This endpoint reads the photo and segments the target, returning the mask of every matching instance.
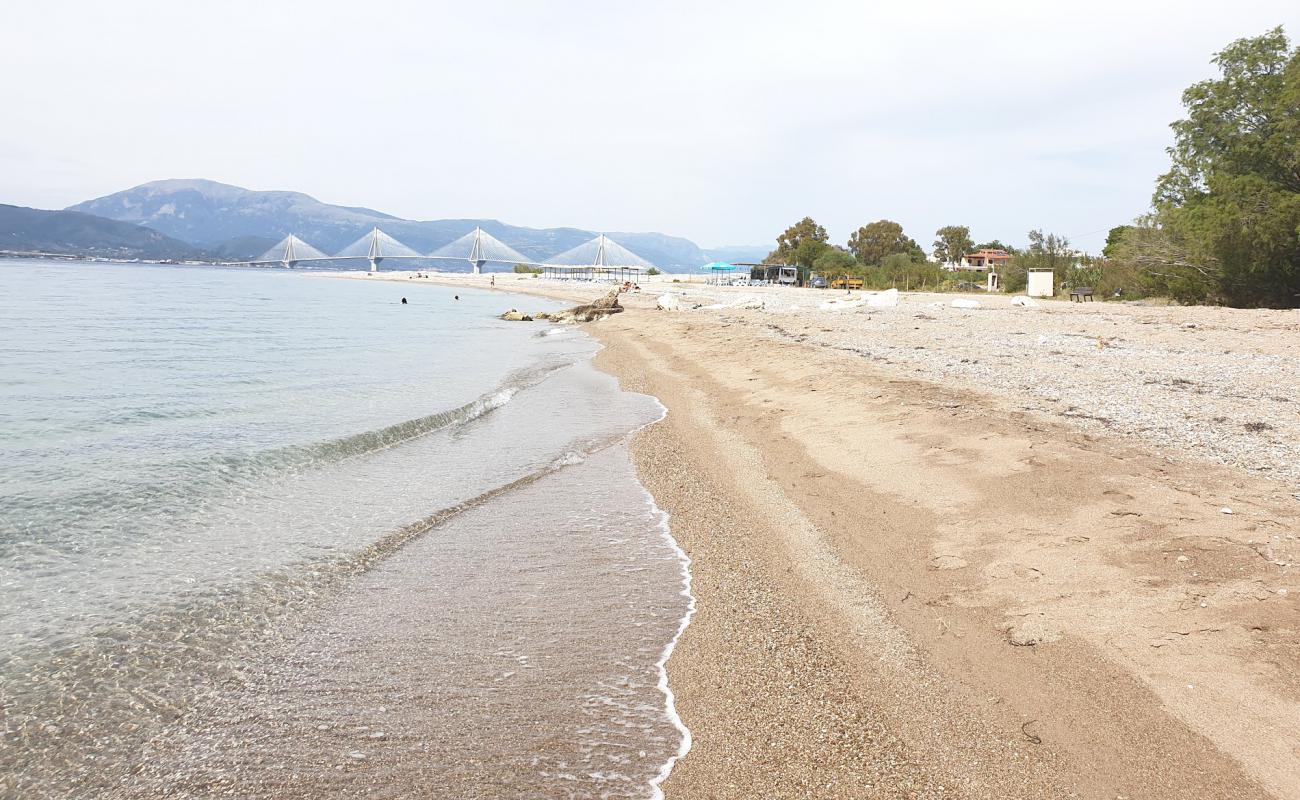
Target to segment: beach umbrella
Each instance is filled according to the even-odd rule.
[[[701,270],[712,275],[716,275],[720,282],[724,273],[731,272],[739,268],[727,262],[715,261],[703,266]]]

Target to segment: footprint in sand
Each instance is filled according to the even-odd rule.
[[[1044,575],[1040,570],[1018,562],[995,562],[987,566],[984,571],[986,577],[997,579],[1004,579],[1017,578],[1028,581],[1036,581]]]
[[[938,570],[956,570],[966,568],[969,562],[959,557],[951,555],[941,555],[931,559],[931,568]]]
[[[999,626],[1006,635],[1009,643],[1014,646],[1029,647],[1059,641],[1063,635],[1063,631],[1042,612],[1029,612],[1024,614],[1012,615]]]

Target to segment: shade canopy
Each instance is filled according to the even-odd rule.
[[[702,269],[704,271],[734,271],[738,269],[738,267],[730,263],[715,261],[705,265]]]

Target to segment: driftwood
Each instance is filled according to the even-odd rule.
[[[576,306],[567,310],[553,313],[541,312],[533,314],[526,314],[513,309],[501,315],[501,319],[512,321],[546,321],[565,324],[591,322],[612,314],[624,311],[618,300],[619,291],[615,289],[610,291],[607,295],[591,303]]]

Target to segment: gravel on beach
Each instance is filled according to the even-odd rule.
[[[746,295],[763,298],[761,309],[730,308],[685,312],[750,323],[763,335],[851,352],[908,377],[994,394],[1011,401],[1021,409],[1071,421],[1082,428],[1119,435],[1300,485],[1300,311],[1284,311],[1041,301],[1034,307],[1016,307],[1004,296],[980,297],[980,309],[952,308],[946,295],[904,294],[896,307],[820,310],[807,290],[746,290],[710,287],[690,291],[703,304],[732,302]]]

